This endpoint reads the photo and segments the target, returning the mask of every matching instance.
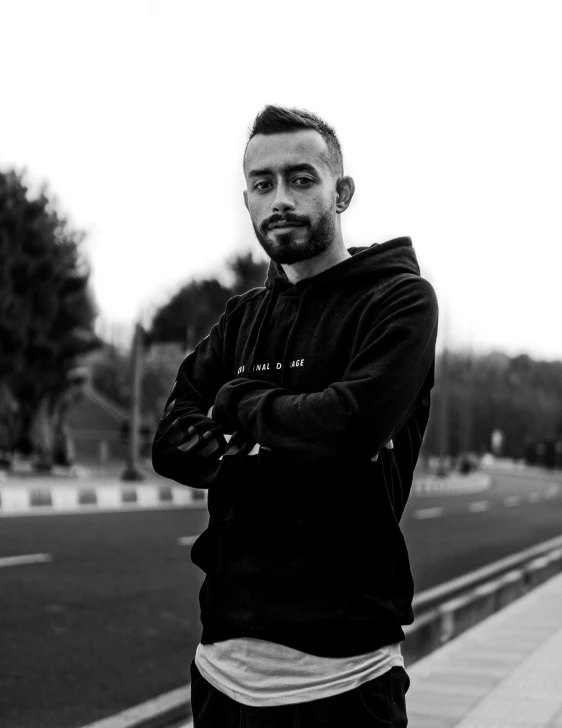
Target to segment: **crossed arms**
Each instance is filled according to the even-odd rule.
[[[413,410],[434,360],[438,315],[437,300],[432,286],[420,277],[405,279],[390,292],[340,380],[317,392],[296,394],[273,383],[255,379],[237,378],[229,380],[223,368],[223,341],[228,309],[210,333],[182,363],[153,442],[153,463],[156,470],[167,477],[197,487],[203,487],[212,463],[229,450],[224,434],[242,433],[247,440],[298,462],[353,453],[375,459],[382,447],[388,446]]]

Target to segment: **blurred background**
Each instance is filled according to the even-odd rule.
[[[411,235],[423,275],[434,285],[441,306],[431,417],[403,525],[412,554],[417,589],[427,589],[562,533],[562,338],[560,322],[562,139],[560,8],[556,2],[348,2],[227,3],[23,0],[0,3],[0,59],[3,71],[0,93],[0,507],[0,567],[0,613],[0,714],[8,727],[78,727],[185,684],[199,632],[197,595],[202,576],[191,563],[184,539],[205,529],[204,493],[195,493],[190,507],[47,514],[53,484],[78,489],[171,486],[151,470],[150,441],[181,360],[208,332],[232,296],[264,283],[268,263],[254,235],[243,201],[242,156],[250,124],[265,103],[305,107],[333,124],[342,143],[345,169],[356,181],[356,195],[342,222],[346,246],[367,245],[401,235]],[[43,512],[5,513],[15,488],[32,494]],[[50,559],[22,565],[8,559],[38,552]]]

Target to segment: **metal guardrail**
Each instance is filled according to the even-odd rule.
[[[414,599],[414,612],[416,617],[414,623],[405,627],[406,640],[402,644],[402,651],[407,666],[426,656],[442,645],[498,611],[548,579],[562,571],[562,537],[558,537],[507,557],[438,587],[423,592]]]
[[[481,585],[486,582],[522,565],[534,558],[545,554],[549,552],[562,547],[562,536],[560,536],[511,555],[482,568],[476,570],[438,586],[420,593],[414,597],[413,606],[415,615],[427,611],[433,607]]]

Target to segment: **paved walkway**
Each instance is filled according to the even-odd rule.
[[[562,728],[562,574],[560,574],[420,661],[407,668],[412,681],[407,700],[410,728]]]

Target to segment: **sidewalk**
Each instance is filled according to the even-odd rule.
[[[559,574],[425,658],[406,668],[411,678],[411,686],[406,697],[410,728],[562,728],[562,574]]]

